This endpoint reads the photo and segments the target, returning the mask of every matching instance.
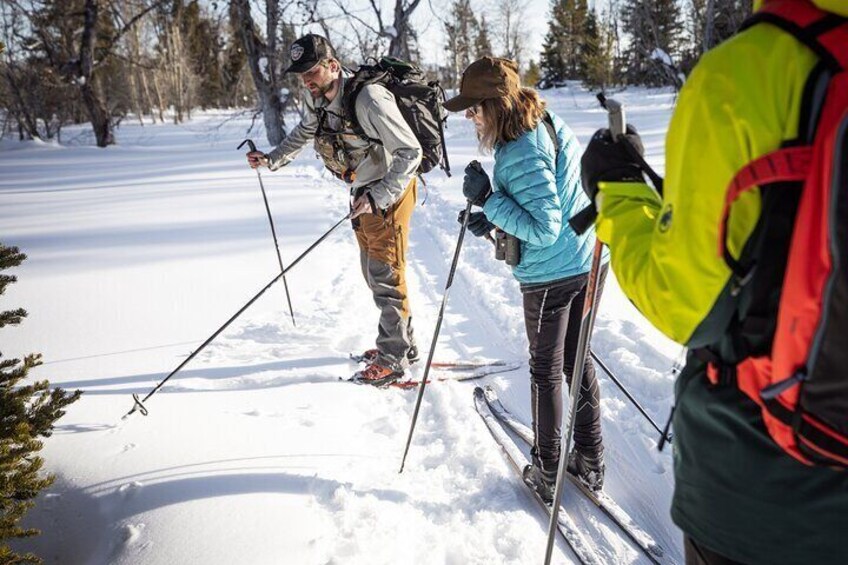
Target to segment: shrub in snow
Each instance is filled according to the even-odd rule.
[[[20,527],[19,522],[28,509],[32,507],[37,494],[52,483],[53,476],[39,474],[44,461],[38,454],[42,447],[41,437],[50,437],[55,423],[64,413],[64,408],[78,399],[81,392],[68,393],[58,388],[50,390],[47,380],[21,385],[29,370],[41,363],[40,354],[31,354],[22,359],[3,359],[0,353],[0,563],[41,563],[40,559],[33,554],[17,555],[6,543],[12,539],[38,535],[38,530]],[[27,257],[15,247],[7,247],[0,244],[0,271],[19,265]],[[0,327],[19,324],[27,314],[23,309],[0,311]],[[16,277],[0,273],[0,296],[4,293],[5,287],[16,281]]]

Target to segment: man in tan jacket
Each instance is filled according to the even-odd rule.
[[[346,77],[331,45],[323,36],[309,34],[294,42],[290,49],[291,65],[284,71],[297,73],[310,95],[305,97],[305,111],[303,119],[280,145],[268,153],[256,152],[247,153],[250,167],[266,166],[273,171],[289,164],[311,140],[328,169],[350,186],[352,226],[359,244],[362,272],[380,311],[376,348],[364,352],[367,367],[354,375],[357,380],[380,385],[399,379],[409,364],[419,358],[412,328],[405,273],[405,258],[407,254],[410,220],[416,201],[417,190],[415,174],[423,154],[420,144],[402,116],[392,93],[381,85],[373,84],[363,87],[355,100],[355,119],[364,134],[356,132],[345,111],[342,99]]]

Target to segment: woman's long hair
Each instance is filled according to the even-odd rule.
[[[523,87],[516,92],[503,97],[484,99],[481,103],[483,128],[480,137],[480,148],[485,152],[491,152],[497,144],[513,141],[528,131],[535,129],[545,112],[546,104],[533,88]]]

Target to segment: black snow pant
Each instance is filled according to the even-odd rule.
[[[535,443],[531,450],[533,462],[550,479],[555,479],[559,461],[563,410],[562,381],[563,373],[570,385],[574,370],[581,320],[587,291],[588,273],[549,284],[522,288],[526,330],[529,342],[531,385],[531,409]],[[602,449],[602,444],[599,388],[591,356],[586,357],[574,430],[574,448],[592,452]],[[605,264],[599,274],[599,287],[595,304],[599,302],[607,271]]]

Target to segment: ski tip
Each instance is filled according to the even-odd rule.
[[[492,402],[498,402],[498,396],[495,390],[489,385],[487,385],[484,390],[484,395],[487,401]]]

